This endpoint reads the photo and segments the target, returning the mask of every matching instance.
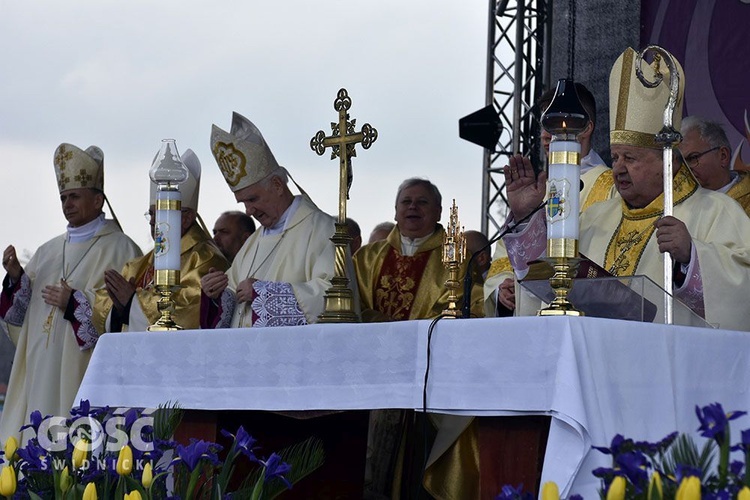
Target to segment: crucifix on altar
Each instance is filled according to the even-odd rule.
[[[377,138],[377,130],[367,123],[362,128],[360,132],[355,132],[356,120],[349,120],[348,112],[353,102],[344,88],[340,89],[334,102],[334,108],[338,113],[338,122],[331,122],[332,133],[329,137],[320,129],[310,141],[310,146],[319,155],[323,155],[327,147],[332,149],[331,159],[339,158],[340,171],[339,180],[339,210],[335,233],[331,239],[335,246],[335,271],[331,287],[327,290],[325,298],[325,310],[319,317],[319,321],[328,323],[359,322],[360,319],[354,308],[352,289],[349,285],[351,279],[347,275],[346,257],[351,239],[346,224],[346,203],[353,178],[352,173],[351,158],[356,156],[355,144],[360,143],[364,149],[368,149]]]

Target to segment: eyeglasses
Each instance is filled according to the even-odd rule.
[[[702,152],[698,153],[693,153],[685,157],[684,158],[685,162],[692,168],[697,167],[699,163],[699,159],[706,154],[721,148],[721,146],[717,146]]]

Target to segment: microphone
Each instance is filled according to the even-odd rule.
[[[462,309],[462,314],[461,318],[469,318],[471,313],[471,300],[472,278],[472,267],[475,257],[484,251],[503,237],[514,230],[521,224],[527,221],[537,212],[547,205],[547,201],[546,200],[526,216],[512,225],[508,227],[497,236],[491,240],[477,251],[473,252],[468,262],[467,272],[464,277],[464,301]]]

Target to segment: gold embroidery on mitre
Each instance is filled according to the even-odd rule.
[[[79,173],[74,176],[74,180],[78,182],[82,187],[88,187],[89,182],[93,180],[93,175],[88,174],[86,170],[82,168]]]
[[[633,67],[633,57],[635,53],[632,49],[624,51],[619,84],[618,100],[616,112],[615,130],[621,130],[625,128],[628,109],[628,104],[630,87],[629,84]]]
[[[58,183],[59,189],[60,192],[65,191],[67,183],[71,180],[65,173],[61,171],[59,175]]]
[[[60,170],[64,170],[66,166],[67,161],[73,158],[73,152],[66,149],[64,145],[63,145],[58,148],[57,153],[54,158],[54,165],[58,167]]]
[[[247,163],[245,156],[242,152],[235,148],[233,144],[229,144],[222,142],[217,142],[214,146],[212,152],[223,175],[230,186],[235,186],[247,175],[246,168]]]

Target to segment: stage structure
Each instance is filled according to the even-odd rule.
[[[516,152],[530,156],[534,165],[543,165],[544,157],[538,148],[540,132],[539,115],[533,108],[535,99],[550,85],[551,18],[552,0],[489,0],[487,69],[485,104],[494,106],[500,116],[503,131],[495,151],[484,150],[482,188],[482,211],[485,215],[481,223],[481,229],[490,239],[497,235],[507,214],[507,204],[503,168],[509,156]]]

